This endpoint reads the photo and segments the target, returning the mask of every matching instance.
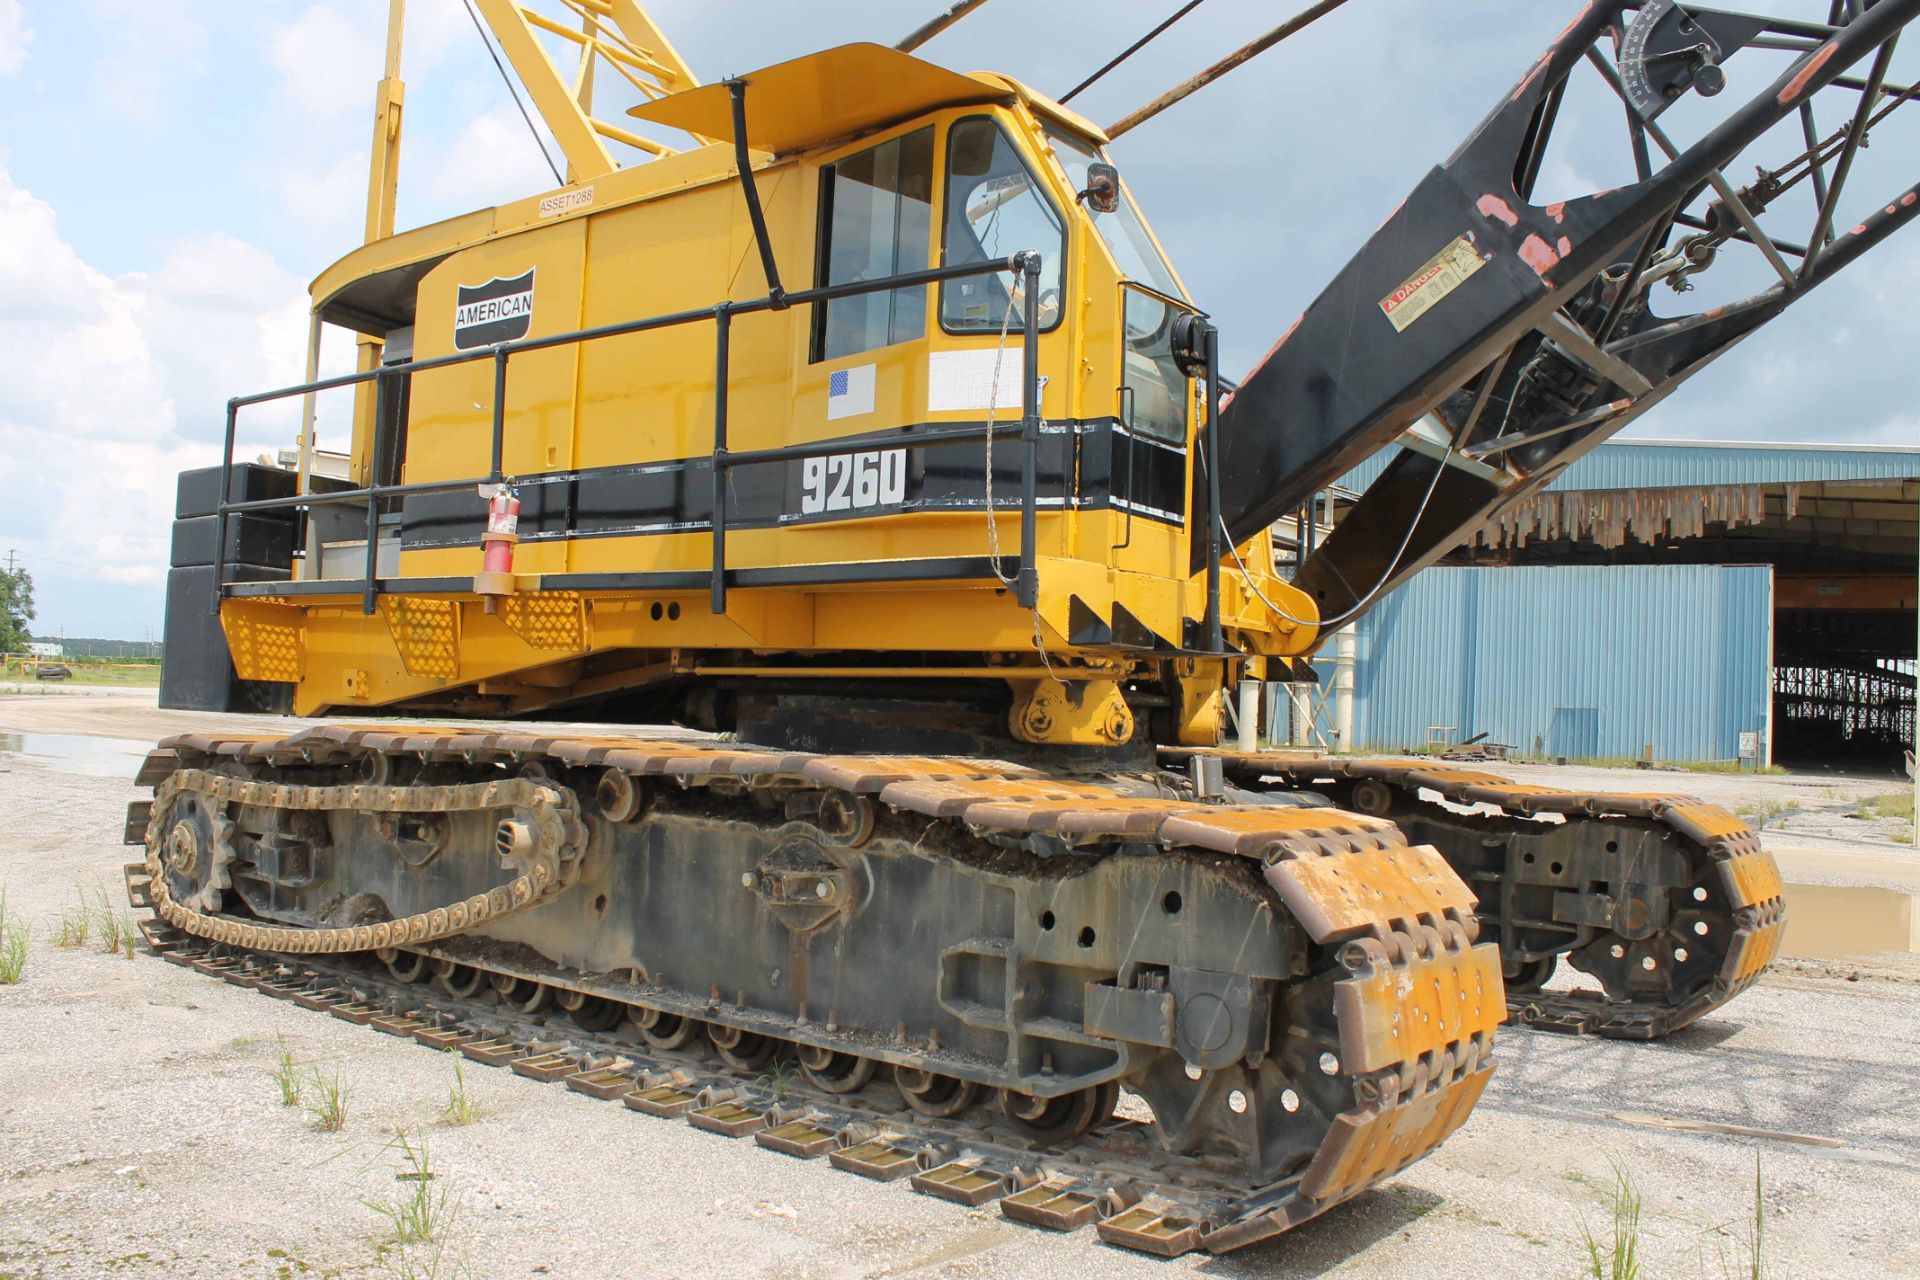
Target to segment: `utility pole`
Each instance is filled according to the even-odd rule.
[[[7,572],[10,577],[17,571],[17,551],[13,549],[9,549],[7,556]]]

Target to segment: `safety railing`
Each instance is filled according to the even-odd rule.
[[[1021,278],[1023,289],[1023,381],[1021,421],[991,428],[994,439],[1019,437],[1023,453],[1019,564],[1014,594],[1023,608],[1037,604],[1036,529],[1040,388],[1038,351],[1040,254],[1027,250],[1005,258],[950,265],[738,301],[511,342],[322,379],[228,400],[215,547],[215,613],[232,585],[226,582],[227,538],[231,514],[364,503],[367,517],[367,550],[362,588],[364,613],[375,613],[381,588],[378,566],[380,505],[385,499],[514,483],[503,471],[509,359],[523,353],[710,321],[716,329],[712,450],[712,530],[711,609],[717,615],[726,610],[727,477],[732,468],[758,463],[801,460],[845,451],[846,441],[820,441],[763,449],[732,451],[728,443],[728,391],[732,322],[739,316],[1001,272]],[[371,382],[384,383],[430,371],[489,360],[493,362],[490,467],[486,476],[410,483],[377,483],[377,467],[385,452],[385,415],[375,412],[369,451],[370,482],[359,488],[233,502],[232,479],[239,412],[244,407]],[[988,427],[965,426],[916,432],[909,439],[916,444],[976,443],[988,439]]]

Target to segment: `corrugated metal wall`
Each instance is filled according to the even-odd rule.
[[[1601,444],[1548,484],[1549,491],[1608,490],[1909,478],[1920,475],[1920,450],[1904,450],[1886,446],[1832,446],[1619,440]],[[1398,451],[1385,448],[1338,481],[1341,486],[1359,491],[1372,482]]]
[[[1407,750],[1427,741],[1429,726],[1452,726],[1454,742],[1484,731],[1523,754],[1637,758],[1646,743],[1663,760],[1735,759],[1740,731],[1768,731],[1772,655],[1772,569],[1764,566],[1430,568],[1385,600],[1359,624],[1353,750]],[[1314,661],[1330,690],[1334,672],[1334,643],[1329,639]]]

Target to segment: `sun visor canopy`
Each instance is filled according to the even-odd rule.
[[[861,42],[823,51],[746,74],[748,146],[778,155],[808,149],[945,107],[1011,99],[1006,88],[947,70],[881,45]],[[734,133],[729,90],[724,82],[684,91],[630,109],[628,115],[696,135],[732,142]]]

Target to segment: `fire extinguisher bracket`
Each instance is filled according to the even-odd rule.
[[[513,571],[514,547],[518,541],[519,498],[510,485],[503,484],[479,485],[479,493],[488,503],[486,524],[482,537],[483,565],[474,578],[474,591],[485,598],[511,595],[516,588],[516,577]]]

